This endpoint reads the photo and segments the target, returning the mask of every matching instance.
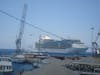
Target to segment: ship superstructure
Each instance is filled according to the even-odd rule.
[[[56,40],[49,38],[51,37],[46,36],[42,36],[41,38],[40,36],[39,42],[36,42],[35,47],[38,49],[42,52],[49,52],[53,53],[51,52],[56,53],[77,53],[84,52],[89,48],[83,44],[85,43],[83,43],[79,40],[74,39],[70,39]]]

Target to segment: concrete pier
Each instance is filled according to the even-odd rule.
[[[76,75],[74,72],[68,69],[64,66],[66,63],[69,63],[73,61],[68,59],[62,60],[61,60],[53,58],[49,58],[48,61],[48,63],[47,64],[43,64],[40,68],[30,71],[27,71],[22,74],[23,75]]]

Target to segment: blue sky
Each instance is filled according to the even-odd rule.
[[[79,39],[87,45],[90,46],[91,38],[91,27],[94,26],[95,30],[94,34],[96,35],[96,34],[100,28],[100,0],[0,0],[0,10],[6,11],[8,13],[16,17],[21,18],[22,14],[23,7],[24,3],[26,3],[28,4],[28,8],[27,12],[26,21],[30,23],[48,31],[52,33],[56,34],[65,38],[68,38]],[[16,48],[15,45],[15,41],[19,31],[20,23],[20,22],[13,19],[8,16],[1,13],[0,14],[0,48]],[[38,39],[39,35],[48,35],[52,37],[53,38],[58,39],[58,38],[48,34],[40,31],[28,25],[25,25],[24,34],[23,38],[22,39],[22,48],[26,48],[34,46],[34,44]]]

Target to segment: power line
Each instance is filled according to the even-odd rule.
[[[41,31],[49,34],[59,38],[61,39],[65,39],[64,38],[60,36],[50,32],[43,29],[32,24],[25,21],[25,25],[26,24],[37,29]],[[20,19],[4,11],[0,10],[1,13],[6,15],[18,21],[22,21],[22,19]]]

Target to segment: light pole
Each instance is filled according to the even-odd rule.
[[[94,27],[92,27],[91,30],[91,45],[92,55],[94,55],[94,44],[93,46],[94,38]]]

